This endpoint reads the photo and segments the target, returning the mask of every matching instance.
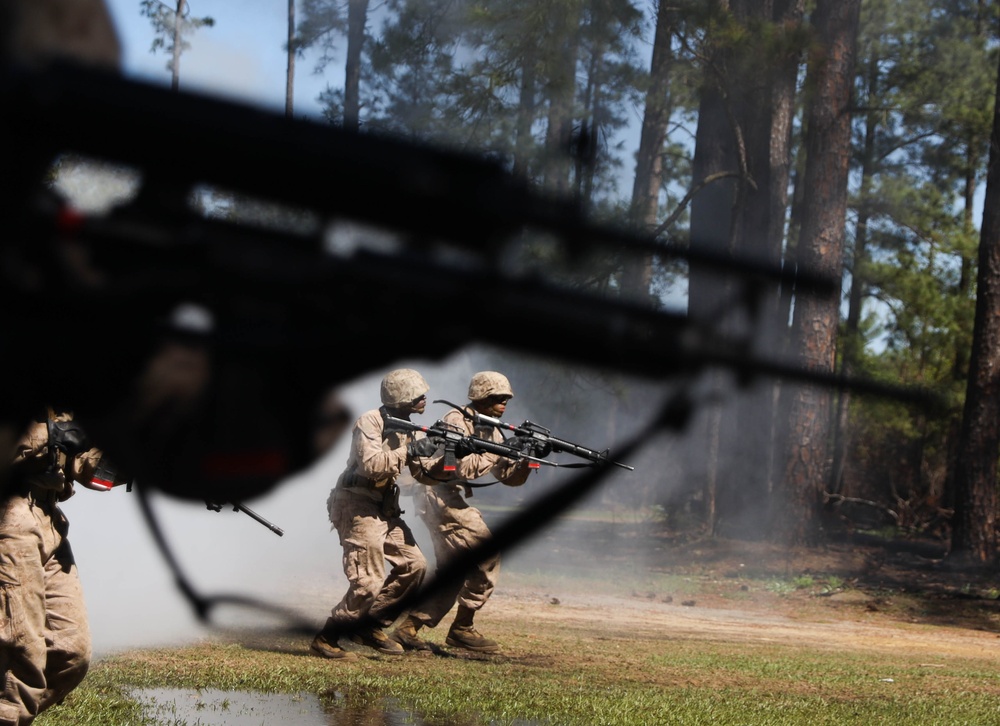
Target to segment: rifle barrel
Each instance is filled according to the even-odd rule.
[[[470,414],[467,409],[445,400],[438,399],[434,403],[443,403],[462,412],[467,418],[471,418],[476,423],[482,423],[513,432],[515,435],[528,436],[549,442],[554,450],[584,458],[594,463],[601,463],[607,461],[612,464],[630,471],[634,471],[634,467],[615,461],[608,461],[607,452],[599,452],[577,444],[550,436],[547,429],[529,421],[525,421],[521,426],[512,425],[497,418],[475,412]],[[547,463],[543,460],[532,457],[527,457],[532,460]]]
[[[279,536],[283,536],[284,533],[282,529],[269,521],[251,509],[241,504],[233,504],[234,511],[242,512],[267,528]]]

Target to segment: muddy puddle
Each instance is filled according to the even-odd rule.
[[[326,711],[315,694],[272,694],[243,691],[225,691],[217,689],[197,689],[148,688],[132,690],[130,696],[142,704],[146,716],[165,726],[260,726],[277,724],[293,726],[407,726],[421,726],[424,722],[413,714],[389,705],[382,709],[355,709],[339,704]]]

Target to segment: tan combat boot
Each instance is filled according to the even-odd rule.
[[[417,633],[423,624],[416,620],[411,616],[407,616],[395,629],[388,637],[401,645],[405,650],[432,651],[431,645],[419,637]]]
[[[480,634],[473,626],[474,611],[463,606],[459,606],[458,611],[446,639],[447,644],[454,647],[459,647],[478,652],[497,652],[500,648],[498,643]]]
[[[357,658],[356,654],[345,650],[339,647],[338,642],[339,636],[334,627],[332,618],[327,620],[327,622],[324,627],[314,638],[310,645],[310,649],[319,656],[330,659],[351,660]]]
[[[371,627],[353,631],[349,637],[353,642],[371,647],[381,653],[389,655],[402,655],[404,652],[404,647],[394,640],[390,640],[380,627]]]

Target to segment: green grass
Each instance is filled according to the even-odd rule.
[[[489,633],[504,642],[504,654],[480,659],[410,655],[392,658],[367,655],[351,662],[330,662],[308,655],[307,637],[293,636],[251,637],[252,646],[219,642],[122,654],[97,662],[83,685],[64,702],[35,721],[38,726],[143,724],[139,710],[125,695],[133,687],[204,688],[272,693],[314,693],[331,708],[369,715],[391,707],[401,708],[427,723],[466,726],[524,724],[635,726],[670,724],[728,726],[927,724],[1000,724],[1000,677],[994,660],[986,655],[981,659],[909,657],[893,653],[859,653],[781,643],[742,643],[672,638],[670,633],[631,632],[620,625],[596,631],[578,624],[553,625],[525,617],[488,623]],[[444,638],[436,629],[430,639]]]
[[[838,643],[798,643],[788,638],[757,638],[748,622],[748,639],[708,630],[696,634],[663,630],[642,619],[643,608],[618,608],[595,595],[704,606],[729,607],[728,600],[752,600],[756,610],[824,623],[877,620],[881,627],[934,632],[936,626],[955,627],[961,606],[965,627],[994,631],[996,610],[968,599],[944,600],[866,588],[862,600],[818,597],[858,587],[856,581],[818,568],[768,567],[751,553],[721,565],[709,556],[685,569],[648,569],[637,559],[580,557],[557,541],[552,552],[561,559],[558,571],[545,561],[522,558],[504,565],[503,588],[532,592],[535,601],[513,600],[506,609],[492,606],[476,622],[482,631],[504,644],[502,654],[488,657],[378,656],[363,648],[358,660],[333,663],[310,655],[306,636],[248,633],[237,643],[218,641],[183,647],[125,653],[96,662],[86,680],[63,704],[36,719],[37,726],[139,726],[146,723],[140,706],[127,696],[135,688],[214,689],[288,694],[311,693],[336,714],[335,723],[388,723],[382,712],[400,710],[411,715],[391,722],[441,726],[884,726],[1000,726],[1000,669],[989,642],[981,657],[959,657],[947,649],[906,650],[893,645],[891,637],[870,650],[840,648]],[[589,597],[588,611],[606,612],[599,621],[566,604],[578,595]],[[445,624],[428,634],[430,641],[443,644]],[[600,524],[591,533],[605,534]]]

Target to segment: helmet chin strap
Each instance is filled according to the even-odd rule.
[[[401,408],[387,405],[383,405],[380,409],[383,415],[383,420],[386,414],[395,418],[403,419],[408,421],[410,416],[414,411],[410,408],[406,406]]]

